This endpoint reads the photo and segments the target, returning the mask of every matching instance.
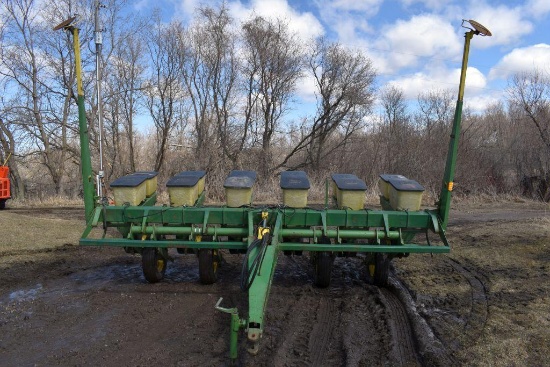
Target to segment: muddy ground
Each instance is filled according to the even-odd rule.
[[[472,202],[455,206],[448,232],[453,251],[448,255],[415,255],[393,261],[390,288],[379,289],[366,283],[366,270],[361,258],[340,258],[336,260],[330,289],[319,289],[312,286],[312,272],[308,256],[292,257],[280,256],[268,306],[265,333],[259,354],[253,358],[245,352],[244,336],[238,364],[245,366],[448,366],[452,365],[485,366],[549,366],[550,338],[550,212],[545,204],[521,201],[502,203]],[[112,248],[85,248],[76,246],[83,221],[82,209],[68,208],[45,209],[18,208],[0,212],[0,366],[143,366],[155,364],[173,366],[227,366],[229,316],[213,309],[220,296],[225,307],[237,306],[243,313],[246,309],[246,296],[238,287],[242,256],[225,254],[217,284],[206,286],[198,283],[198,260],[191,255],[170,254],[176,259],[169,266],[165,280],[157,284],[146,284],[142,274],[140,257]]]

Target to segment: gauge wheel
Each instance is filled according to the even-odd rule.
[[[320,288],[326,288],[330,285],[332,268],[333,264],[333,258],[330,252],[319,252],[315,254],[314,271],[314,285]]]
[[[158,249],[154,248],[145,248],[142,253],[142,267],[145,279],[150,283],[157,283],[163,279],[166,271],[167,263],[166,259],[161,255]]]
[[[202,284],[214,284],[217,280],[217,272],[220,262],[219,251],[215,249],[199,249],[198,253],[199,263],[199,279]]]

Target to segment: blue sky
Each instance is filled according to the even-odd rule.
[[[262,0],[238,1],[226,0],[227,4],[234,18],[245,21],[253,13],[268,17],[282,17],[288,21],[292,29],[299,33],[304,40],[321,35],[350,47],[362,50],[370,57],[379,75],[377,85],[393,84],[403,89],[408,99],[415,100],[419,92],[436,89],[448,89],[457,92],[465,29],[460,26],[462,19],[473,19],[484,25],[493,33],[492,37],[475,36],[472,41],[465,99],[465,104],[474,110],[479,110],[496,101],[506,99],[506,86],[511,75],[537,68],[550,73],[550,0],[503,1],[409,0],[321,0],[307,1],[285,0]],[[142,14],[160,6],[166,22],[176,17],[188,22],[192,21],[194,8],[202,4],[216,5],[218,1],[190,0],[140,0],[133,3],[134,10]],[[304,79],[299,88],[300,95],[306,101],[313,97],[313,84]]]

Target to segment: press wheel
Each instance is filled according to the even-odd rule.
[[[372,280],[372,284],[381,287],[388,287],[389,271],[389,265],[391,260],[388,258],[387,254],[379,253],[374,254],[374,259],[373,263],[369,264],[369,272]]]
[[[220,261],[219,256],[218,250],[214,249],[199,249],[198,253],[199,263],[199,276],[201,284],[214,284],[217,280],[217,272]]]
[[[163,279],[166,271],[167,264],[166,260],[160,253],[158,249],[154,248],[144,248],[142,254],[142,267],[145,279],[150,283],[154,283],[158,282]]]
[[[333,264],[333,258],[330,252],[319,252],[315,254],[316,258],[314,262],[314,285],[321,288],[325,288],[330,285],[332,268]]]

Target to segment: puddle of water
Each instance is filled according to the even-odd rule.
[[[191,266],[190,264],[172,263],[169,263],[165,274],[166,278],[165,281],[177,283],[184,282],[196,282],[199,277],[198,265]]]
[[[14,291],[9,294],[9,299],[10,301],[19,302],[30,301],[35,300],[39,292],[43,289],[42,284],[37,284],[37,285],[29,289],[22,289]]]

